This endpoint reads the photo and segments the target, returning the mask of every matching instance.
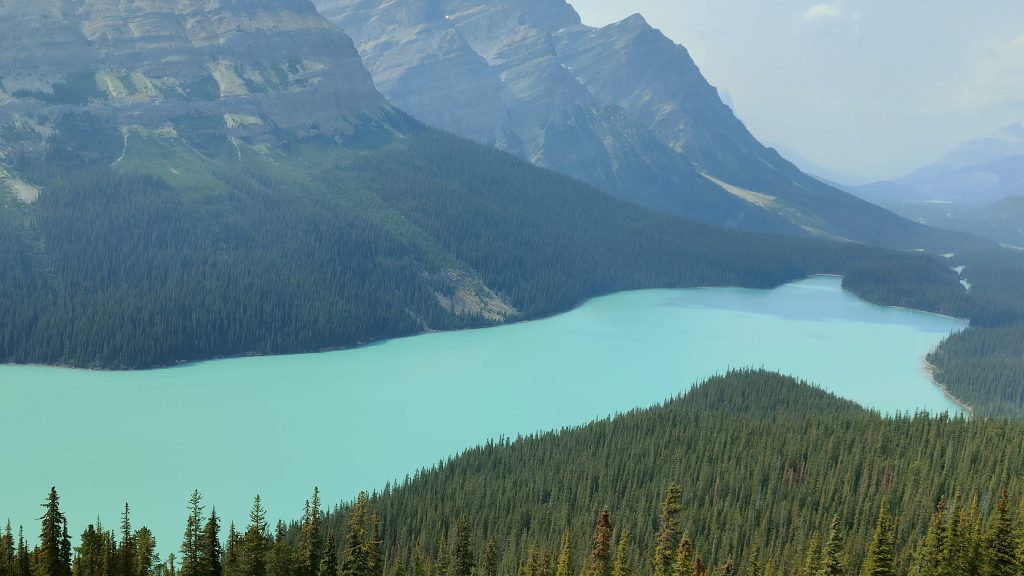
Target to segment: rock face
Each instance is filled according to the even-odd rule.
[[[578,14],[562,0],[314,0],[322,14],[352,35],[380,90],[397,106],[428,123],[512,152],[539,165],[576,177],[638,204],[727,226],[825,236],[903,247],[923,245],[918,236],[930,234],[920,227],[807,176],[775,152],[759,143],[721,100],[685,50],[654,29],[639,15],[600,29],[582,25]]]
[[[11,140],[11,126],[29,127],[44,137],[55,119],[65,114],[86,112],[122,126],[135,125],[156,128],[183,116],[215,117],[233,135],[267,139],[281,136],[281,132],[296,134],[347,134],[359,123],[386,114],[390,107],[375,88],[350,38],[318,14],[312,4],[303,0],[10,0],[0,3],[0,121],[8,127],[5,140]]]

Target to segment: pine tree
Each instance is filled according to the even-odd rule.
[[[200,576],[223,576],[224,570],[222,566],[223,553],[219,537],[220,529],[220,522],[215,508],[213,508],[202,530],[199,547]],[[237,533],[234,538],[237,542]]]
[[[460,516],[456,522],[453,534],[453,539],[451,545],[450,567],[447,576],[471,576],[475,563],[472,547],[468,518],[465,516]]]
[[[338,570],[337,544],[333,531],[329,531],[325,547],[322,555],[317,574],[319,576],[337,576]]]
[[[1007,492],[1004,488],[996,505],[994,517],[985,538],[986,576],[1021,576],[1021,564],[1018,553],[1017,531],[1012,513],[1009,508]]]
[[[229,526],[228,536],[224,553],[223,566],[223,576],[243,576],[241,559],[242,555],[242,545],[241,538],[233,521]]]
[[[673,569],[673,576],[691,576],[693,566],[692,563],[693,559],[692,557],[690,541],[688,536],[684,535],[680,540],[676,555],[675,563]]]
[[[320,497],[318,487],[315,487],[313,493],[311,502],[307,502],[301,524],[297,550],[297,568],[295,576],[314,576],[319,568],[321,554],[323,550],[322,535],[322,516],[320,510]]]
[[[430,568],[428,560],[423,556],[422,549],[422,542],[417,538],[415,545],[412,566],[412,572],[411,576],[430,576]]]
[[[448,547],[447,540],[444,533],[442,533],[438,540],[437,553],[435,560],[434,573],[435,576],[446,576],[446,572],[448,568]]]
[[[181,555],[181,563],[179,572],[180,576],[203,576],[200,566],[200,550],[202,535],[202,514],[201,495],[198,490],[194,490],[189,501],[189,512],[186,522],[185,532],[180,549]]]
[[[134,562],[135,574],[142,576],[148,576],[160,561],[156,551],[157,543],[155,537],[147,527],[143,526],[134,534],[135,552],[136,556]]]
[[[841,576],[845,573],[845,569],[843,559],[843,544],[840,532],[840,525],[838,516],[833,516],[830,526],[828,537],[822,550],[821,559],[821,565],[818,572],[819,576]]]
[[[46,511],[41,519],[42,523],[39,549],[33,554],[37,572],[36,576],[71,576],[70,553],[70,543],[66,533],[66,520],[59,507],[59,497],[55,488],[51,488],[47,501],[42,505]],[[27,564],[28,555],[26,550],[25,560]]]
[[[912,571],[916,576],[949,576],[948,567],[942,561],[942,556],[947,544],[948,530],[949,526],[947,501],[945,497],[941,497],[932,516],[924,539],[919,545],[915,555]]]
[[[557,563],[556,576],[575,576],[575,568],[569,531],[566,528],[562,533],[560,546]]]
[[[30,554],[24,536],[22,528],[19,526],[18,542],[15,561],[15,576],[32,576],[31,563]]]
[[[632,576],[631,564],[629,556],[630,536],[628,529],[623,529],[619,536],[612,572],[612,576]]]
[[[586,576],[611,576],[612,566],[611,547],[613,528],[610,513],[606,507],[601,513],[594,533],[592,551],[587,561]]]
[[[757,548],[754,548],[749,556],[745,573],[745,576],[762,576],[763,572],[759,559],[759,552]]]
[[[498,566],[498,549],[496,540],[493,535],[488,538],[481,557],[480,576],[497,576]]]
[[[654,557],[654,576],[670,576],[672,569],[679,536],[679,524],[678,515],[681,511],[681,489],[678,484],[673,483],[667,489],[665,499],[662,505],[659,520],[659,530],[656,536],[656,545]]]
[[[340,571],[341,576],[380,576],[383,562],[381,544],[379,533],[379,521],[376,513],[371,510],[368,495],[362,491],[350,511],[348,528],[346,534],[346,547]]]
[[[695,555],[693,562],[691,566],[691,576],[707,576],[707,570],[705,566],[702,558],[699,553]]]
[[[8,519],[4,532],[0,537],[0,576],[13,576],[15,569],[15,564],[16,548],[11,525]]]
[[[133,576],[137,574],[136,561],[137,552],[136,545],[133,533],[131,529],[130,512],[129,506],[126,502],[122,515],[121,528],[121,538],[118,550],[118,560],[121,575],[126,576]]]
[[[895,526],[889,514],[887,499],[883,499],[865,564],[862,569],[861,576],[895,576],[896,572],[895,560]]]
[[[821,542],[821,536],[816,530],[812,535],[809,542],[801,572],[801,576],[816,576],[820,573],[822,557]]]
[[[242,573],[246,576],[266,576],[266,572],[268,544],[268,525],[259,495],[256,495],[250,514],[250,523],[242,539],[240,563]]]
[[[278,521],[275,531],[274,541],[268,553],[267,570],[268,576],[293,576],[295,571],[299,568],[293,557],[292,549],[287,540],[287,529],[283,521]],[[330,576],[336,576],[336,570]]]

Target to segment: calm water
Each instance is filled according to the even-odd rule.
[[[112,529],[125,500],[132,503],[136,524],[146,523],[156,532],[162,552],[176,549],[180,542],[188,493],[198,487],[223,516],[244,525],[251,498],[260,491],[273,519],[298,517],[314,483],[319,483],[327,504],[352,497],[358,490],[375,488],[485,439],[577,424],[618,411],[659,402],[688,388],[693,382],[732,367],[767,367],[809,379],[843,396],[884,411],[957,410],[923,373],[923,356],[945,336],[963,325],[949,318],[867,304],[842,291],[839,278],[817,277],[773,290],[711,289],[631,292],[597,299],[572,312],[546,320],[483,330],[420,336],[349,351],[310,355],[224,360],[146,372],[106,373],[47,368],[0,366],[0,422],[5,434],[3,466],[14,464],[15,470],[0,470],[0,522],[8,515],[36,535],[39,505],[51,484],[59,487],[74,537],[99,513]]]

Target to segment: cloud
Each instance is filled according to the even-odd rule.
[[[1024,34],[1009,39],[990,40],[972,51],[967,68],[966,77],[954,99],[958,104],[972,108],[985,108],[993,106],[1009,105],[1018,107],[1024,106]]]
[[[846,18],[846,12],[840,7],[834,4],[820,3],[809,7],[801,17],[801,21],[805,23],[810,24],[825,22],[834,22]]]

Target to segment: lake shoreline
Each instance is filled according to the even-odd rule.
[[[975,416],[973,407],[967,404],[956,396],[943,384],[937,379],[937,368],[927,358],[939,348],[936,345],[923,360],[923,368],[925,373],[934,386],[938,388],[947,398],[958,406],[971,418]]]

